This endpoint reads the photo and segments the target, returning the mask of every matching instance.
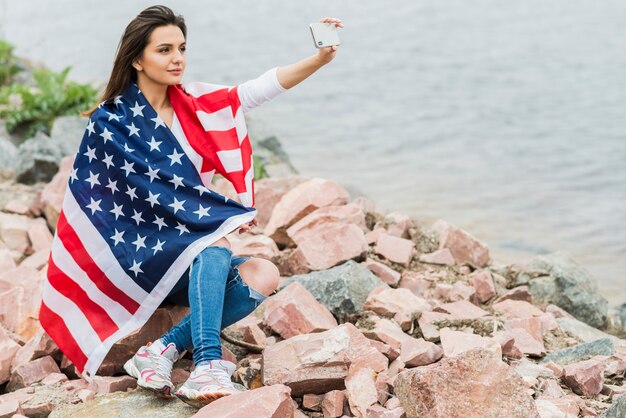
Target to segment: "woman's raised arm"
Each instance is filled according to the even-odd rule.
[[[307,78],[320,68],[330,62],[336,56],[337,46],[320,48],[316,54],[289,65],[277,68],[277,78],[282,87],[288,89],[298,84]],[[337,28],[345,27],[340,19],[332,18],[329,17],[319,20],[324,23],[334,23]]]

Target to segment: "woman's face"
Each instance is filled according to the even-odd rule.
[[[143,52],[142,56],[132,64],[138,72],[138,77],[144,77],[155,83],[165,85],[172,85],[181,83],[186,64],[185,59],[186,42],[183,34],[179,27],[172,25],[158,27],[153,30],[148,43]]]

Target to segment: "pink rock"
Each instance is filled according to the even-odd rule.
[[[220,398],[199,410],[193,417],[196,418],[213,418],[217,417],[224,418],[259,417],[288,418],[293,417],[296,409],[293,404],[290,395],[291,390],[286,386],[281,384],[277,384],[272,386],[268,386],[246,391],[241,393]]]
[[[391,397],[385,404],[384,406],[388,409],[392,410],[401,406],[399,399],[396,397]]]
[[[438,307],[433,310],[437,312],[449,313],[452,317],[452,319],[473,319],[483,317],[488,315],[489,313],[478,307],[470,302],[463,300],[458,300],[460,301],[445,304]]]
[[[392,287],[396,287],[400,281],[401,275],[400,273],[385,265],[372,259],[368,258],[365,262],[361,263],[384,282]]]
[[[12,362],[15,355],[21,347],[18,343],[14,341],[0,328],[0,386],[4,383],[9,380],[10,374],[10,367]]]
[[[265,228],[271,216],[273,209],[283,196],[287,192],[307,179],[295,176],[289,176],[287,177],[264,178],[255,182],[255,205],[258,214],[257,219],[260,227]]]
[[[370,231],[365,234],[366,242],[367,242],[369,246],[377,242],[381,234],[386,233],[385,229],[381,227],[376,227],[371,231]]]
[[[438,220],[431,228],[438,233],[439,239],[439,249],[447,248],[449,249],[457,263],[469,263],[477,267],[483,267],[489,264],[490,260],[489,250],[487,246],[466,232],[442,220]]]
[[[363,210],[363,212],[373,214],[379,217],[384,217],[384,210],[380,207],[372,200],[362,196],[358,196],[360,197],[355,198],[351,203],[355,204]]]
[[[556,319],[552,314],[548,313],[545,314],[539,317],[541,323],[541,327],[542,333],[558,330],[560,329],[560,326]]]
[[[409,289],[415,295],[420,297],[424,297],[424,293],[428,290],[431,285],[431,282],[422,277],[418,274],[407,270],[408,271],[403,272],[401,276],[400,282],[398,283],[398,287],[405,288]]]
[[[401,311],[394,314],[393,319],[401,328],[404,331],[409,331],[414,323],[414,317],[413,313],[405,311]]]
[[[353,204],[346,204],[344,205],[335,205],[322,207],[305,216],[287,229],[287,234],[292,241],[297,245],[310,234],[315,232],[320,226],[328,224],[343,223],[353,224],[359,227],[364,233],[368,231],[365,222],[365,215],[359,207]]]
[[[373,347],[377,349],[380,353],[384,355],[391,361],[395,360],[400,354],[398,350],[393,348],[389,345],[380,341],[376,340],[371,340],[370,343]]]
[[[550,379],[548,379],[541,382],[539,386],[539,390],[541,391],[541,396],[549,398],[557,398],[564,397],[565,393],[557,381]]]
[[[369,367],[376,372],[386,369],[388,364],[388,359],[371,346],[368,339],[351,323],[345,323],[328,331],[312,334],[299,335],[277,343],[266,348],[263,353],[263,385],[271,385],[281,382],[292,388],[292,396],[297,397],[307,393],[324,393],[330,390],[343,389],[346,376],[351,365]]]
[[[514,346],[521,352],[532,356],[539,357],[545,356],[546,352],[543,342],[538,341],[523,328],[516,328],[504,331],[499,331],[494,333],[494,337],[499,336],[509,336],[514,338]]]
[[[455,260],[451,252],[448,248],[442,248],[432,253],[422,254],[419,258],[420,262],[433,264],[453,266],[455,264]]]
[[[20,366],[13,370],[7,387],[7,391],[14,391],[17,389],[25,387],[42,380],[51,373],[61,373],[55,361],[49,355],[35,360],[29,363]]]
[[[564,318],[575,319],[573,316],[566,311],[555,305],[551,304],[547,306],[546,305],[545,312],[548,313],[552,314],[555,318]]]
[[[397,212],[389,212],[385,217],[383,221],[385,225],[387,232],[391,235],[396,236],[402,238],[410,238],[409,231],[414,226],[414,222],[408,215]]]
[[[560,378],[562,377],[564,373],[564,369],[562,365],[552,362],[548,362],[544,364],[543,365],[543,366],[551,370],[554,374],[556,378]]]
[[[6,213],[0,213],[0,237],[9,249],[22,253],[26,253],[30,248],[30,241],[28,237],[28,231],[30,223],[30,218],[26,216]]]
[[[426,300],[415,295],[407,289],[401,288],[394,289],[392,288],[384,288],[382,289],[374,289],[367,298],[364,305],[364,309],[373,311],[383,316],[390,317],[399,312],[407,312],[412,313],[430,310],[430,306]]]
[[[21,405],[22,411],[23,414],[28,417],[44,417],[49,415],[53,411],[54,405],[50,401],[43,399],[36,399],[35,399]]]
[[[298,282],[294,282],[275,295],[268,298],[265,302],[264,320],[267,325],[284,338],[289,338],[296,335],[327,330],[335,327],[338,325],[335,319],[327,308],[316,300],[306,288]]]
[[[375,384],[377,396],[377,402],[380,404],[384,404],[389,397],[390,391],[392,390],[389,383],[390,377],[389,372],[390,371],[386,370],[376,375]]]
[[[412,241],[406,239],[393,236],[386,233],[381,233],[378,238],[374,251],[378,254],[390,261],[408,267],[413,256],[414,244]]]
[[[106,394],[114,392],[123,391],[137,387],[137,380],[129,376],[94,376],[93,380],[88,388],[98,394]]]
[[[1,273],[0,281],[9,278],[14,285],[12,288],[0,294],[0,321],[5,325],[7,329],[16,334],[26,342],[42,329],[38,319],[42,291],[41,286],[40,272],[30,268],[20,266],[10,271]]]
[[[528,318],[534,316],[541,316],[544,314],[540,309],[525,301],[509,300],[505,300],[505,301],[491,305],[493,309],[508,318]]]
[[[345,397],[344,392],[340,390],[333,390],[326,393],[323,397],[322,404],[321,404],[323,413],[325,418],[336,418],[340,417],[343,413],[343,409]]]
[[[418,321],[419,326],[423,336],[425,340],[429,341],[434,342],[439,340],[439,328],[431,323],[433,322],[453,319],[452,315],[444,313],[438,312],[430,312],[426,311],[428,312],[423,312]]]
[[[520,286],[512,289],[497,298],[494,302],[494,304],[499,303],[505,300],[514,300],[525,301],[531,304],[532,300],[532,296],[529,290],[528,286]]]
[[[50,254],[50,248],[45,248],[35,252],[23,260],[20,265],[25,267],[29,267],[37,270],[41,270],[48,262]]]
[[[231,243],[231,249],[234,255],[255,257],[270,260],[279,254],[278,248],[275,242],[270,238],[264,235],[249,235],[239,239],[234,239],[229,235],[229,240]]]
[[[440,332],[441,345],[443,349],[443,353],[445,357],[453,357],[473,349],[480,348],[493,352],[497,356],[501,358],[502,356],[502,350],[500,344],[492,338],[479,336],[479,335],[455,331],[448,328],[442,328]]]
[[[43,212],[50,228],[55,229],[62,206],[63,200],[67,186],[74,161],[74,156],[68,156],[61,160],[59,171],[57,173],[49,183],[44,186],[41,193],[41,200]]]
[[[522,328],[529,334],[537,341],[543,344],[543,338],[542,321],[540,317],[529,317],[527,318],[515,318],[509,319],[505,321],[505,329],[511,329]]]
[[[264,234],[270,237],[279,244],[287,244],[289,240],[285,230],[310,213],[321,207],[327,206],[344,204],[348,202],[349,195],[347,191],[337,183],[333,181],[318,178],[314,178],[298,185],[283,195],[279,202],[275,205],[272,214],[264,231]]]
[[[15,268],[16,266],[15,260],[13,258],[12,251],[8,249],[1,249],[0,252],[0,271],[7,271]]]
[[[0,402],[0,418],[10,418],[14,416],[23,412],[21,408],[18,400],[12,399],[5,402]],[[2,398],[0,395],[0,401]]]
[[[365,418],[401,418],[406,417],[406,415],[403,408],[400,407],[392,410],[386,409],[379,405],[373,405],[366,410]]]
[[[490,272],[483,270],[476,274],[471,277],[470,281],[476,292],[477,299],[480,303],[484,303],[496,295],[495,286]]]
[[[566,418],[579,416],[580,408],[578,401],[571,396],[566,396],[559,398],[542,398],[535,401],[539,412],[544,416],[551,417],[561,417]]]
[[[56,344],[44,331],[40,331],[23,346],[19,350],[16,354],[11,366],[11,371],[18,367],[38,358],[46,356],[52,356],[60,359],[60,350]]]
[[[494,333],[492,337],[495,340],[500,343],[502,350],[503,355],[512,358],[520,359],[525,356],[516,344],[516,341],[513,335],[502,333]]]
[[[61,373],[51,373],[41,381],[42,384],[47,385],[53,385],[67,381],[68,381],[68,377],[65,374]]]
[[[520,377],[494,353],[483,350],[471,350],[453,358],[444,358],[439,362],[429,366],[413,368],[399,374],[395,382],[394,390],[408,417],[448,418],[453,417],[475,417],[508,418],[512,417],[539,418],[534,402],[531,396],[525,392],[523,383]]]
[[[403,341],[412,337],[404,333],[400,327],[394,322],[385,318],[379,318],[374,316],[369,318],[374,322],[372,327],[366,330],[361,331],[369,338],[381,341],[389,345],[392,349],[399,350]]]
[[[321,225],[299,236],[298,246],[292,256],[302,264],[302,269],[297,273],[307,272],[313,270],[322,270],[330,268],[342,263],[348,260],[361,257],[367,250],[367,244],[362,230],[357,226],[353,224],[339,223],[331,223]]]
[[[78,397],[82,402],[86,402],[95,398],[96,392],[93,391],[88,389],[81,389],[76,392],[76,394]]]
[[[53,237],[44,218],[37,218],[33,219],[30,219],[27,234],[32,247],[33,251],[47,250],[49,251],[52,245]]]
[[[412,338],[402,341],[401,350],[401,359],[405,364],[406,366],[411,367],[421,366],[433,363],[439,360],[443,355],[443,350],[436,344],[428,342],[421,338],[419,339]]]
[[[323,399],[323,395],[311,394],[305,394],[302,398],[302,408],[313,411],[321,411],[321,404]]]
[[[352,366],[349,371],[348,375],[345,380],[347,396],[351,411],[356,417],[360,418],[364,417],[367,408],[377,402],[377,393],[375,381],[377,376],[374,371],[368,367],[363,367],[357,368]]]
[[[561,380],[576,393],[583,396],[595,396],[601,392],[604,382],[604,367],[602,363],[594,359],[591,359],[564,366],[564,374]]]

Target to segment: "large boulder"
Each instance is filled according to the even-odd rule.
[[[533,301],[543,303],[553,303],[562,308],[578,319],[596,328],[602,328],[606,323],[608,308],[608,302],[600,293],[597,283],[588,271],[578,263],[566,252],[557,252],[543,256],[540,256],[530,262],[527,267],[529,271],[537,270],[549,272],[549,278],[543,277],[541,286],[533,286],[533,281],[538,279],[531,279],[529,289],[533,296]],[[551,288],[555,289],[553,293],[544,291]],[[546,285],[546,281],[553,283],[554,287]]]
[[[245,391],[241,393],[229,396],[223,397],[200,409],[193,417],[196,418],[208,418],[219,417],[224,418],[257,417],[288,418],[293,417],[296,408],[290,396],[290,388],[281,384],[276,385],[263,387],[257,389]]]
[[[446,358],[435,364],[406,370],[398,375],[394,387],[395,393],[409,418],[425,417],[436,418],[461,417],[468,418],[508,418],[513,417],[540,418],[531,395],[526,392],[522,378],[496,355],[486,350],[471,350],[452,358]]]
[[[361,311],[370,292],[378,286],[387,286],[367,268],[353,261],[349,261],[341,265],[324,271],[313,272],[305,275],[295,275],[281,282],[281,289],[295,281],[301,283],[316,299],[330,310],[340,322],[347,316]]]

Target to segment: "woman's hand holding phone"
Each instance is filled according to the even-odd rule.
[[[319,47],[318,52],[317,58],[324,64],[326,64],[333,60],[336,54],[337,48],[338,50],[338,45],[334,45],[330,46],[325,46]],[[345,27],[340,19],[329,17],[327,17],[320,20],[321,23],[334,24],[336,29]]]

